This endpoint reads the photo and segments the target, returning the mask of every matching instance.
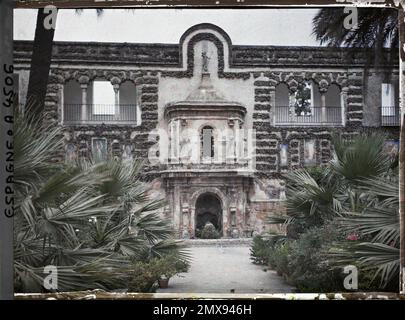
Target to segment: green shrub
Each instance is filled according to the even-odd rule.
[[[251,257],[250,258],[254,264],[265,265],[267,265],[269,261],[268,262],[270,248],[271,244],[271,241],[264,239],[262,236],[258,235],[260,236],[255,236],[253,239],[252,247],[250,249],[250,253]]]
[[[209,223],[206,223],[202,231],[201,232],[201,238],[206,239],[217,239],[220,237],[218,232],[213,224],[208,222]]]
[[[343,274],[341,268],[332,268],[329,264],[326,253],[333,244],[333,242],[341,237],[336,230],[338,229],[332,225],[326,225],[322,227],[315,227],[308,230],[304,233],[296,240],[291,239],[281,243],[276,243],[268,247],[267,261],[271,268],[275,270],[279,275],[284,277],[289,283],[297,287],[300,292],[324,292],[341,291],[343,284]]]
[[[135,261],[129,274],[128,290],[131,292],[155,292],[158,286],[157,281],[163,278],[170,278],[179,273],[187,272],[189,268],[189,262],[179,257],[176,253],[171,253],[158,258],[153,258],[146,262]]]
[[[326,225],[322,227],[317,227],[309,229],[306,233],[302,234],[300,238],[292,243],[289,259],[290,278],[295,284],[299,291],[306,292],[324,292],[341,291],[343,288],[343,276],[341,268],[334,268],[329,264],[327,252],[332,245],[334,241],[338,240],[340,236],[333,225]]]
[[[269,256],[269,262],[270,266],[276,270],[279,275],[284,275],[288,276],[289,274],[288,266],[290,249],[290,242],[284,242],[286,243],[275,244],[272,250],[270,251]]]
[[[157,272],[156,265],[158,263],[157,259],[153,259],[149,262],[135,262],[133,265],[132,270],[129,275],[128,290],[130,292],[145,292],[143,293],[155,292],[157,288],[157,281],[160,277],[159,273]]]
[[[189,263],[185,260],[179,257],[177,254],[173,253],[165,256],[160,259],[157,265],[157,273],[159,273],[161,278],[170,278],[179,273],[186,272],[188,271],[189,267]]]

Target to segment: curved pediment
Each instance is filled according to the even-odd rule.
[[[224,70],[229,69],[232,44],[231,39],[225,31],[216,25],[208,23],[203,23],[191,27],[184,33],[180,39],[180,61],[183,67],[189,70],[198,71],[200,68],[199,58],[201,51],[199,44],[203,43],[206,51],[211,51],[212,58],[217,61],[211,61],[213,66],[215,66],[215,71],[213,67],[209,71],[213,74],[218,72],[222,73]]]
[[[196,102],[183,101],[167,105],[165,111],[165,119],[182,118],[187,118],[204,117],[208,119],[214,118],[231,119],[238,119],[243,121],[246,113],[246,108],[240,104],[233,102],[218,102],[210,104],[203,104]]]

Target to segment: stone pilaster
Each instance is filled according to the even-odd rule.
[[[360,72],[350,72],[348,76],[347,106],[346,113],[346,124],[348,128],[355,129],[362,127],[363,113],[363,74]]]

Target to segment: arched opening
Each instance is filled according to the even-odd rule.
[[[137,122],[138,117],[136,88],[135,84],[131,81],[126,81],[121,83],[119,91],[120,117],[121,120],[126,121]]]
[[[276,86],[275,91],[275,122],[278,123],[288,122],[289,118],[290,102],[290,94],[288,86],[284,83],[280,83]]]
[[[297,89],[294,93],[293,97],[293,101],[294,111],[296,116],[304,116],[313,115],[313,107],[315,106],[314,99],[315,101],[314,92],[314,86],[312,81],[304,81],[298,84]]]
[[[209,126],[204,126],[201,131],[201,150],[202,158],[204,159],[208,159],[213,158],[215,153],[214,150],[214,141],[213,128]]]
[[[82,112],[82,90],[80,84],[75,80],[70,80],[64,84],[63,91],[63,118],[65,122],[71,122],[69,121],[75,122],[81,120]]]
[[[326,121],[329,123],[337,123],[341,122],[342,116],[342,110],[341,91],[338,85],[335,84],[331,84],[325,94],[325,101],[327,112],[327,117]]]
[[[92,97],[92,104],[90,105],[91,113],[91,120],[98,122],[109,122],[114,121],[116,113],[115,102],[115,94],[113,86],[111,82],[106,80],[99,80],[97,79],[92,82],[92,88],[93,92]]]
[[[204,227],[207,223],[212,223],[221,237],[223,233],[222,229],[223,225],[222,205],[218,197],[214,194],[210,193],[206,193],[199,196],[196,202],[195,211],[196,220],[195,225],[196,230],[195,231],[196,236],[199,237]]]

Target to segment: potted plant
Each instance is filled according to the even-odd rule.
[[[174,264],[169,257],[165,258],[162,258],[161,271],[160,277],[158,280],[159,287],[163,289],[168,287],[169,282],[170,278],[177,274],[178,272],[176,269]]]
[[[177,256],[172,254],[173,255],[168,255],[158,260],[157,267],[157,271],[159,275],[158,282],[159,287],[163,289],[168,288],[170,278],[177,274],[181,272],[186,272],[188,268],[188,263]]]
[[[163,289],[167,289],[168,288],[169,280],[171,278],[165,278],[161,277],[163,278],[158,279],[158,282],[159,288]]]

